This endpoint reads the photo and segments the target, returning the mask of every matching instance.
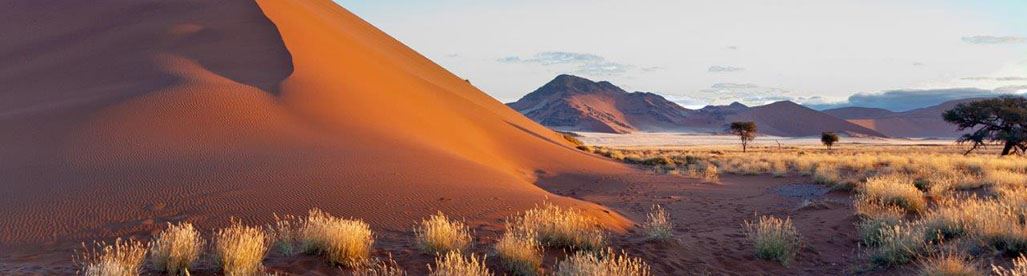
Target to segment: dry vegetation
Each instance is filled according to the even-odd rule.
[[[149,248],[150,260],[158,270],[167,272],[171,274],[188,273],[188,270],[199,257],[203,249],[205,242],[198,231],[189,223],[169,224],[167,228],[157,235],[150,244]]]
[[[809,147],[795,146],[780,148],[751,149],[746,153],[724,147],[692,148],[685,150],[663,149],[613,149],[601,147],[591,148],[595,153],[653,169],[660,172],[698,178],[704,177],[688,171],[697,170],[706,164],[715,168],[701,170],[740,175],[769,175],[777,177],[805,177],[836,190],[852,191],[856,213],[860,219],[856,226],[870,261],[883,266],[903,265],[917,260],[926,261],[928,256],[941,251],[945,244],[959,243],[963,252],[957,253],[979,259],[1007,258],[1027,252],[1027,158],[1020,156],[999,157],[994,151],[983,151],[969,155],[962,155],[966,148],[957,146],[871,145],[841,145],[830,151]],[[954,264],[954,256],[944,260]]]
[[[83,251],[76,255],[75,261],[78,267],[80,274],[90,276],[124,276],[139,275],[146,253],[146,248],[143,243],[137,241],[123,240],[118,239],[114,243],[108,244],[103,242],[95,243],[92,248],[88,247],[83,243]]]
[[[328,261],[350,267],[359,267],[367,265],[369,261],[374,242],[374,237],[369,225],[359,220],[350,220],[334,217],[318,209],[310,210],[306,219],[299,221],[297,232],[300,247],[303,252],[323,255]]]
[[[576,209],[570,208],[564,208],[546,202],[543,206],[528,210],[520,216],[511,219],[510,223],[514,231],[531,232],[543,246],[559,247],[583,250],[594,250],[602,248],[606,242],[606,236],[600,224],[594,217],[587,215]]]
[[[761,216],[754,222],[746,221],[744,224],[746,235],[753,244],[755,248],[756,256],[763,259],[776,261],[783,264],[787,264],[798,252],[801,246],[801,240],[798,231],[794,226],[790,218],[783,219],[767,216]]]
[[[443,213],[439,213],[421,221],[419,226],[414,229],[419,248],[426,253],[445,253],[453,251],[461,251],[467,248],[471,243],[471,234],[469,228],[462,222],[448,219]]]
[[[921,271],[920,275],[927,276],[970,276],[983,275],[975,263],[962,256],[954,254],[945,254],[926,260],[921,263]]]
[[[497,242],[495,246],[496,254],[502,262],[505,269],[515,275],[536,275],[541,266],[543,255],[543,250],[537,238],[537,233],[530,229],[517,229],[507,224],[506,231],[503,235]]]
[[[240,221],[233,221],[232,225],[215,233],[214,240],[214,253],[217,261],[220,265],[225,275],[254,275],[261,271],[263,259],[267,253],[270,240],[268,236],[263,229],[256,227],[250,227],[242,225]]]
[[[669,216],[664,208],[657,204],[653,206],[641,228],[649,240],[662,241],[673,239],[673,226],[670,220]]]
[[[430,271],[429,275],[436,276],[488,276],[493,275],[486,266],[484,257],[479,258],[474,255],[464,256],[458,251],[451,251],[441,256],[436,256],[435,265],[430,267]]]
[[[560,276],[593,276],[597,275],[612,276],[646,276],[651,275],[650,268],[645,262],[638,258],[629,257],[623,254],[617,254],[611,249],[606,249],[608,250],[595,252],[585,251],[580,251],[559,262],[556,268],[555,275]]]

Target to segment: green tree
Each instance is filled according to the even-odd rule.
[[[742,142],[743,152],[747,152],[747,146],[749,142],[755,139],[757,132],[757,126],[755,122],[749,121],[747,122],[732,122],[730,125],[730,129],[731,133],[739,136]]]
[[[1027,151],[1027,102],[1027,98],[1020,96],[1005,96],[996,98],[981,100],[960,104],[954,108],[943,113],[944,120],[958,126],[958,131],[971,130],[971,132],[963,135],[957,141],[961,143],[971,142],[973,146],[967,153],[985,144],[986,141],[1003,143],[1002,155],[1007,155],[1011,153]]]
[[[821,138],[821,142],[831,150],[832,146],[837,142],[839,141],[839,137],[836,133],[832,132],[823,132]]]

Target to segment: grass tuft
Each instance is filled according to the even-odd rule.
[[[617,255],[611,248],[605,251],[595,252],[580,251],[559,262],[556,266],[555,276],[593,276],[597,275],[610,276],[647,276],[651,275],[650,267],[643,261],[639,258],[629,257],[622,253]]]
[[[647,216],[646,220],[642,226],[642,229],[648,240],[661,241],[669,240],[673,238],[673,226],[665,209],[657,204],[652,207],[650,212]]]
[[[435,215],[433,215],[429,218],[421,221],[419,226],[414,229],[419,248],[426,253],[446,253],[452,251],[461,251],[467,248],[471,242],[471,235],[468,227],[462,222],[448,219],[443,213],[439,212]]]
[[[563,208],[546,202],[543,206],[528,210],[522,215],[511,221],[515,228],[535,232],[540,243],[546,246],[586,250],[594,250],[602,248],[606,241],[605,233],[598,221],[593,217],[587,215],[579,210],[571,208]]]
[[[360,267],[365,265],[369,262],[374,240],[373,233],[367,223],[357,220],[349,220],[334,217],[318,209],[313,209],[309,213],[307,218],[301,222],[298,231],[298,235],[303,253],[322,254],[328,261],[348,267]]]
[[[441,256],[436,257],[434,267],[429,266],[430,271],[429,275],[434,276],[488,276],[493,275],[485,265],[485,257],[477,258],[473,253],[470,257],[465,257],[458,251],[451,251]]]
[[[757,257],[763,259],[776,261],[785,265],[797,254],[801,244],[801,240],[798,232],[789,218],[784,219],[768,216],[761,216],[754,222],[746,221],[744,227],[748,238],[754,245]]]
[[[221,265],[222,272],[226,275],[254,275],[262,270],[262,262],[268,251],[270,240],[269,236],[261,228],[244,226],[238,221],[233,221],[233,224],[227,228],[217,231],[214,236],[214,251],[217,262]]]
[[[159,233],[150,243],[149,248],[149,252],[151,261],[158,270],[167,272],[171,274],[188,273],[188,270],[199,257],[203,249],[205,242],[193,225],[186,222],[176,224],[168,223],[168,228]]]
[[[954,254],[946,254],[929,259],[920,263],[921,268],[920,275],[925,276],[972,276],[983,275],[975,263],[971,262],[965,257]]]
[[[537,239],[537,235],[533,230],[527,229],[516,229],[508,225],[505,233],[498,241],[495,246],[496,254],[500,259],[505,269],[514,275],[537,275],[542,263],[543,254],[543,250]]]
[[[114,243],[110,244],[103,242],[94,243],[92,249],[83,244],[83,251],[76,255],[75,262],[79,269],[78,273],[88,276],[130,276],[139,275],[147,251],[146,246],[142,243],[137,241],[117,239]]]

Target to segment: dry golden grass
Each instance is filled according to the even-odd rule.
[[[429,275],[434,276],[486,276],[493,275],[485,265],[485,257],[478,258],[473,254],[465,258],[459,251],[451,251],[441,256],[436,257],[434,266],[429,267],[430,272]]]
[[[535,233],[540,243],[546,246],[573,248],[571,249],[591,250],[600,249],[605,245],[606,239],[605,233],[598,221],[593,217],[587,215],[576,209],[557,206],[546,202],[543,206],[534,208],[526,211],[520,216],[515,218],[510,222],[515,229],[529,230]]]
[[[905,214],[904,210],[896,206],[882,204],[877,201],[864,196],[857,196],[854,202],[854,206],[857,214],[862,219],[857,224],[857,229],[860,234],[861,240],[865,245],[873,246],[877,246],[881,244],[881,239],[884,231],[900,223],[903,219]]]
[[[282,254],[288,256],[293,256],[301,251],[300,245],[301,243],[299,232],[299,228],[302,224],[302,220],[293,216],[287,216],[281,217],[274,213],[274,220],[275,222],[267,226],[270,236],[273,240],[273,247]]]
[[[992,270],[993,274],[1000,276],[1027,276],[1027,259],[1024,255],[1020,255],[1020,256],[1014,259],[1012,267],[1006,268],[992,265]]]
[[[983,275],[975,263],[962,256],[954,254],[944,254],[924,261],[920,264],[921,268],[920,275],[927,276],[972,276]]]
[[[517,229],[508,225],[505,233],[497,242],[495,246],[496,254],[500,259],[504,267],[510,273],[516,275],[537,275],[542,263],[543,255],[543,249],[537,239],[537,233],[529,229]]]
[[[466,249],[471,243],[472,236],[468,227],[462,222],[448,219],[443,213],[439,212],[422,221],[414,230],[419,249],[427,253],[446,253],[452,251],[460,251]]]
[[[873,249],[871,256],[871,260],[878,264],[888,266],[906,264],[916,259],[919,255],[924,253],[927,244],[923,241],[924,237],[923,228],[914,224],[904,223],[885,228],[881,232],[880,241],[877,248]]]
[[[863,187],[862,193],[869,198],[877,200],[882,203],[901,207],[909,212],[920,213],[928,206],[922,192],[918,190],[911,179],[905,176],[896,174],[888,174],[886,175],[872,177],[867,180]]]
[[[370,264],[353,269],[352,275],[357,276],[402,276],[406,275],[406,271],[399,266],[390,254],[387,260],[377,260]]]
[[[769,216],[761,216],[755,222],[746,221],[743,226],[748,238],[753,244],[755,248],[756,256],[763,259],[776,261],[786,265],[798,252],[801,246],[801,241],[800,236],[797,230],[794,226],[790,218],[782,219]]]
[[[233,221],[233,224],[227,228],[219,230],[214,234],[214,251],[216,260],[221,266],[222,272],[226,275],[254,275],[262,270],[262,261],[267,253],[271,240],[262,228],[244,226],[238,221]]]
[[[302,220],[298,229],[298,235],[301,245],[300,247],[304,252],[322,254],[328,261],[350,267],[360,267],[368,264],[374,241],[374,237],[369,225],[362,221],[337,218],[317,209],[312,209],[306,219]]]
[[[629,257],[624,254],[616,254],[611,248],[604,251],[596,252],[580,251],[559,262],[556,266],[555,276],[594,276],[598,275],[609,276],[647,276],[651,275],[650,267],[645,262],[638,258]]]
[[[158,270],[167,272],[171,274],[188,273],[188,270],[199,257],[203,249],[205,242],[198,231],[190,223],[182,222],[184,223],[174,224],[169,223],[167,228],[157,235],[150,243],[149,248],[150,260]]]
[[[76,255],[75,260],[79,270],[78,273],[89,276],[130,276],[139,275],[147,251],[146,247],[143,243],[136,241],[118,239],[113,244],[108,244],[103,242],[95,243],[92,248],[88,247],[83,243],[83,251]]]
[[[646,221],[642,225],[642,230],[645,234],[647,239],[651,240],[662,241],[673,239],[673,225],[670,221],[669,216],[664,208],[657,204],[652,206],[652,209],[647,215]]]

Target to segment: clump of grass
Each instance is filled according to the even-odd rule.
[[[926,202],[921,191],[917,189],[911,180],[904,176],[893,174],[869,178],[863,188],[864,196],[880,201],[881,203],[899,206],[908,211],[918,213],[922,212],[926,207]]]
[[[541,265],[543,256],[543,250],[537,239],[537,235],[533,230],[527,229],[517,229],[508,225],[505,233],[498,241],[495,246],[496,254],[500,259],[504,267],[511,273],[515,275],[536,275]]]
[[[167,228],[160,233],[150,242],[149,251],[151,261],[157,269],[171,274],[188,273],[188,270],[199,257],[205,244],[205,242],[193,225],[189,223],[183,222],[184,223],[174,224],[169,223]]]
[[[465,257],[458,251],[451,251],[441,256],[436,257],[434,267],[429,266],[430,271],[429,275],[434,276],[486,276],[493,275],[485,265],[485,257],[477,258],[473,253],[470,257]]]
[[[622,253],[617,255],[611,248],[605,251],[598,252],[592,252],[580,251],[559,262],[556,266],[555,276],[592,276],[596,275],[611,276],[647,276],[651,275],[650,268],[642,259],[630,257]]]
[[[880,204],[881,203],[863,196],[858,196],[854,203],[857,214],[863,219],[857,223],[857,228],[862,241],[865,245],[874,246],[881,245],[883,232],[900,223],[904,216],[905,211],[896,206]]]
[[[839,182],[841,178],[838,172],[838,168],[834,165],[824,164],[819,164],[815,166],[812,173],[815,183],[827,185],[833,185]]]
[[[798,232],[789,218],[782,219],[769,216],[761,216],[754,222],[746,221],[744,227],[747,237],[754,245],[757,257],[763,259],[776,261],[786,265],[797,254],[801,244],[801,240]]]
[[[711,165],[707,165],[702,171],[702,179],[707,183],[719,183],[719,174],[717,166]]]
[[[352,274],[355,276],[402,276],[406,275],[406,271],[399,266],[390,254],[387,260],[377,260],[370,264],[361,267],[355,268]]]
[[[1009,268],[1005,268],[992,265],[992,271],[995,275],[1002,276],[1027,276],[1027,258],[1023,255],[1021,255],[1013,260],[1013,266]]]
[[[273,240],[273,247],[282,254],[288,256],[293,256],[300,252],[301,237],[300,236],[299,228],[302,224],[303,221],[293,216],[287,216],[281,217],[276,214],[274,216],[275,222],[267,226],[270,235]]]
[[[967,233],[966,214],[960,201],[949,199],[943,199],[938,202],[937,207],[925,213],[922,218],[923,224],[925,229],[926,239],[931,241],[950,239],[963,236]]]
[[[881,238],[878,246],[871,255],[871,260],[878,264],[888,266],[906,264],[913,260],[925,250],[926,246],[923,240],[923,229],[913,224],[900,224],[884,229],[881,233]]]
[[[927,276],[970,276],[983,275],[976,265],[976,264],[968,260],[964,257],[954,254],[944,254],[921,262],[920,266],[921,268],[920,275]]]
[[[646,238],[650,240],[663,241],[673,239],[673,226],[665,209],[657,204],[652,207],[650,212],[647,216],[646,220],[642,226],[642,230],[646,234]]]
[[[318,209],[314,209],[309,212],[307,219],[303,220],[298,230],[298,235],[301,242],[301,248],[304,252],[322,254],[328,261],[348,267],[359,267],[367,264],[373,247],[374,237],[369,225],[363,221],[342,219],[334,217]]]
[[[79,273],[83,275],[92,276],[130,276],[139,275],[147,251],[146,246],[142,243],[137,241],[117,239],[114,243],[110,244],[103,242],[94,243],[92,249],[83,244],[83,251],[76,255],[75,262],[79,268]]]
[[[429,219],[422,220],[419,226],[414,229],[419,248],[426,253],[444,253],[452,251],[460,251],[467,248],[471,242],[471,235],[468,227],[463,222],[448,219],[443,213],[439,212],[435,215],[431,215]]]
[[[593,250],[602,248],[606,241],[605,233],[596,219],[583,213],[579,210],[571,208],[563,208],[546,202],[543,206],[528,210],[522,215],[510,221],[518,228],[532,231],[537,234],[537,238],[541,244],[554,247],[562,247],[585,250]]]
[[[217,231],[214,236],[214,251],[216,259],[221,266],[222,270],[225,275],[254,275],[262,269],[262,261],[268,251],[270,240],[268,236],[261,228],[244,226],[238,221],[234,221],[230,227]]]

